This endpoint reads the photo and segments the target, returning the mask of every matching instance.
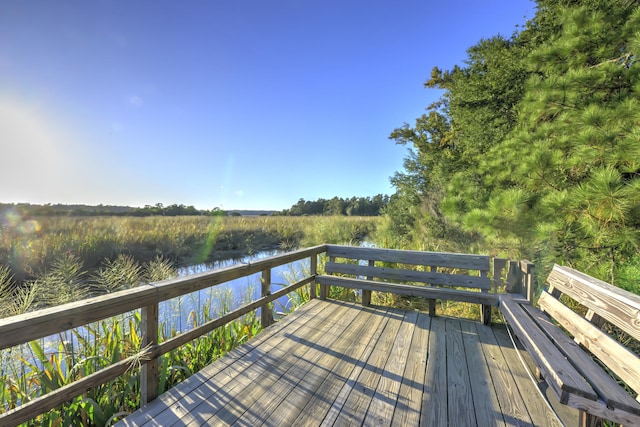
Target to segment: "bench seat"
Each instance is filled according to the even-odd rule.
[[[531,356],[541,376],[547,383],[559,402],[581,410],[585,417],[609,419],[624,425],[640,425],[640,402],[619,384],[624,383],[637,394],[636,383],[640,374],[640,360],[638,356],[598,327],[602,320],[598,313],[597,303],[590,306],[587,319],[559,301],[559,294],[564,293],[581,301],[581,296],[587,296],[591,302],[598,301],[597,288],[592,285],[599,282],[583,274],[575,275],[573,270],[555,265],[551,275],[553,284],[548,291],[543,291],[538,301],[540,308],[534,307],[520,296],[500,295],[500,308],[506,321]],[[629,323],[632,321],[635,304],[640,303],[640,297],[624,294],[625,302],[631,302]],[[583,290],[579,280],[587,281],[592,289],[588,294]],[[619,294],[617,287],[614,292],[608,292],[609,298],[613,294]],[[625,329],[631,330],[628,325],[623,325]],[[609,284],[606,290],[612,291]]]

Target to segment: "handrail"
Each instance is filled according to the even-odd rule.
[[[263,271],[325,252],[326,246],[321,245],[255,261],[245,264],[227,267],[208,272],[147,284],[134,288],[32,312],[0,319],[0,350],[18,345],[101,320],[125,313],[153,304]]]
[[[142,309],[142,350],[136,354],[74,382],[64,386],[0,415],[0,425],[16,425],[29,420],[91,389],[118,377],[131,368],[141,364],[141,403],[155,399],[157,392],[157,376],[149,374],[157,371],[158,357],[189,342],[258,308],[265,308],[267,304],[309,283],[313,283],[318,255],[326,251],[326,244],[308,248],[247,263],[198,274],[145,285],[135,288],[25,314],[0,319],[0,350],[4,349],[138,309]],[[272,268],[310,257],[313,274],[272,294],[269,283],[263,283],[261,298],[222,316],[158,344],[158,304],[163,301],[253,274],[263,272],[263,277],[269,277]]]

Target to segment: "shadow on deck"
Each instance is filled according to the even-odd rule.
[[[387,425],[416,426],[561,425],[523,366],[504,326],[486,326],[474,321],[430,316],[424,313],[379,307],[364,307],[350,303],[315,299],[254,338],[162,395],[121,422],[117,426],[224,425],[252,426],[261,425]],[[574,412],[562,417],[577,417]]]

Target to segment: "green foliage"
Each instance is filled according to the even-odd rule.
[[[33,293],[28,291],[22,291],[21,289],[17,288],[9,267],[0,265],[0,318],[3,317],[19,314],[27,310],[33,303]]]
[[[345,199],[336,197],[327,200],[321,198],[315,201],[306,201],[302,198],[290,208],[281,212],[282,215],[298,216],[309,215],[323,215],[334,216],[338,215],[357,216],[379,216],[389,201],[389,196],[379,194],[373,197],[353,197],[349,199]]]
[[[0,229],[0,265],[9,267],[17,287],[27,289],[23,285],[52,269],[53,263],[71,254],[81,260],[84,269],[90,272],[88,280],[104,275],[105,281],[108,273],[124,261],[115,262],[120,257],[128,257],[140,264],[152,263],[159,257],[174,265],[181,266],[248,255],[256,252],[278,248],[288,250],[304,245],[314,245],[326,242],[338,243],[361,240],[375,230],[381,217],[336,216],[310,217],[191,217],[94,217],[90,218],[60,217],[30,218],[15,214],[11,216],[8,227]]]
[[[37,279],[32,285],[36,291],[39,306],[50,306],[59,305],[80,300],[88,297],[89,293],[86,283],[86,273],[83,269],[83,263],[77,256],[70,253],[65,253],[61,257],[54,261],[51,269]]]
[[[95,273],[93,280],[93,284],[98,293],[109,293],[125,289],[129,289],[138,286],[142,280],[141,268],[131,256],[121,255],[113,261],[107,259],[103,262],[103,266]]]
[[[440,101],[430,106],[427,113],[416,120],[415,126],[404,125],[390,135],[396,142],[413,147],[405,161],[405,169],[392,179],[397,191],[387,211],[392,218],[387,227],[406,233],[409,243],[421,241],[432,247],[454,242],[490,253],[516,257],[527,257],[546,267],[553,262],[566,263],[610,282],[634,288],[631,272],[640,247],[640,83],[640,7],[634,2],[602,0],[539,0],[536,16],[510,38],[495,37],[483,40],[469,49],[466,63],[446,72],[435,67],[425,86],[445,91]]]

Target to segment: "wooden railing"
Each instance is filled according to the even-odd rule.
[[[350,268],[349,272],[358,275],[364,273],[369,283],[349,282],[349,286],[363,288],[363,301],[368,304],[371,290],[413,295],[422,295],[426,286],[412,286],[423,291],[412,293],[409,282],[421,282],[439,285],[456,285],[460,282],[441,282],[442,275],[434,271],[422,273],[399,269],[392,273],[375,263],[390,261],[401,261],[431,267],[438,265],[451,268],[452,254],[411,251],[394,251],[331,245],[321,245],[309,248],[195,275],[144,285],[131,289],[0,320],[0,350],[16,346],[136,310],[141,310],[141,349],[138,353],[0,415],[0,425],[15,425],[32,419],[90,390],[117,378],[133,367],[141,365],[141,404],[149,402],[158,395],[158,358],[163,355],[254,310],[261,309],[261,322],[264,328],[273,322],[273,311],[267,307],[275,300],[305,285],[310,285],[310,298],[317,297],[316,281],[319,255],[327,252],[331,257],[328,271],[343,272],[335,263],[335,257],[348,257],[367,262],[364,270]],[[167,340],[158,343],[159,317],[159,304],[164,301],[257,273],[261,273],[261,297],[255,301]],[[492,304],[495,297],[485,291],[492,287],[494,295],[499,284],[533,295],[532,265],[498,258],[491,265],[488,257],[469,255],[457,255],[452,257],[464,261],[466,267],[480,269],[480,277],[461,280],[478,284],[483,291],[453,299],[487,305]],[[271,293],[271,269],[297,261],[309,258],[310,274],[302,280]],[[324,276],[319,296],[325,298],[331,285],[345,285],[338,277],[330,279]],[[453,293],[438,287],[433,293],[423,294],[430,298],[450,299]],[[391,278],[404,284],[371,281],[375,278]],[[488,278],[489,270],[493,275]]]
[[[314,247],[200,274],[144,285],[131,289],[21,315],[0,319],[0,350],[15,346],[135,310],[141,309],[142,325],[142,350],[138,353],[99,371],[24,404],[0,416],[0,426],[16,425],[31,419],[119,376],[141,363],[141,400],[143,404],[154,399],[158,389],[158,357],[183,345],[252,311],[260,308],[263,327],[273,323],[272,311],[266,309],[269,303],[305,285],[313,283],[318,254],[325,252],[326,245]],[[161,343],[158,342],[159,321],[158,316],[160,302],[257,273],[262,273],[261,298],[226,314]],[[307,258],[311,260],[311,275],[297,282],[272,293],[270,287],[270,269]]]

